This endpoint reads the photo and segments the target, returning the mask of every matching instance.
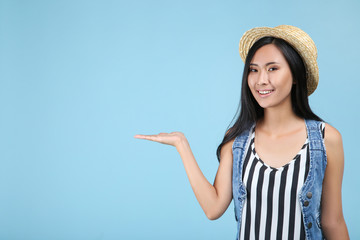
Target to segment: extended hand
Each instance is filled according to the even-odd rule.
[[[144,139],[157,142],[164,144],[171,145],[177,147],[179,143],[180,143],[186,139],[183,133],[181,132],[172,132],[170,133],[160,133],[156,135],[142,135],[138,134],[134,136],[135,138]]]

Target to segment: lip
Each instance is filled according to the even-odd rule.
[[[274,92],[274,89],[263,89],[259,90],[256,90],[256,91],[260,97],[266,97],[270,95]],[[271,91],[268,93],[264,94],[260,94],[260,90],[261,92],[266,91]]]

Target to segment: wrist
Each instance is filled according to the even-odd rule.
[[[186,138],[184,137],[182,137],[182,139],[181,137],[175,146],[178,151],[180,151],[181,149],[185,149],[184,148],[189,146],[189,144]]]

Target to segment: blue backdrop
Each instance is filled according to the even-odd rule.
[[[243,64],[238,52],[238,42],[245,31],[253,27],[286,24],[298,26],[309,34],[317,44],[320,79],[317,91],[309,98],[315,112],[339,130],[343,137],[345,153],[345,168],[343,184],[343,210],[352,240],[360,238],[358,201],[360,197],[358,170],[360,166],[358,159],[359,113],[359,69],[360,5],[358,1],[235,1],[84,1],[32,1],[0,0],[0,239],[105,239],[235,239],[236,225],[232,203],[220,219],[213,221],[207,219],[193,193],[179,155],[174,147],[133,138],[134,134],[156,134],[160,132],[182,131],[188,139],[200,168],[212,184],[218,167],[215,152],[238,107]]]

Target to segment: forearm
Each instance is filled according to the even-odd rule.
[[[199,167],[195,159],[188,142],[185,138],[182,142],[178,144],[176,148],[180,155],[183,162],[184,166],[186,172],[190,183],[196,197],[199,203],[206,215],[210,219],[214,219],[214,215],[213,211],[216,205],[218,197],[215,187],[211,184],[209,182],[205,177]]]

